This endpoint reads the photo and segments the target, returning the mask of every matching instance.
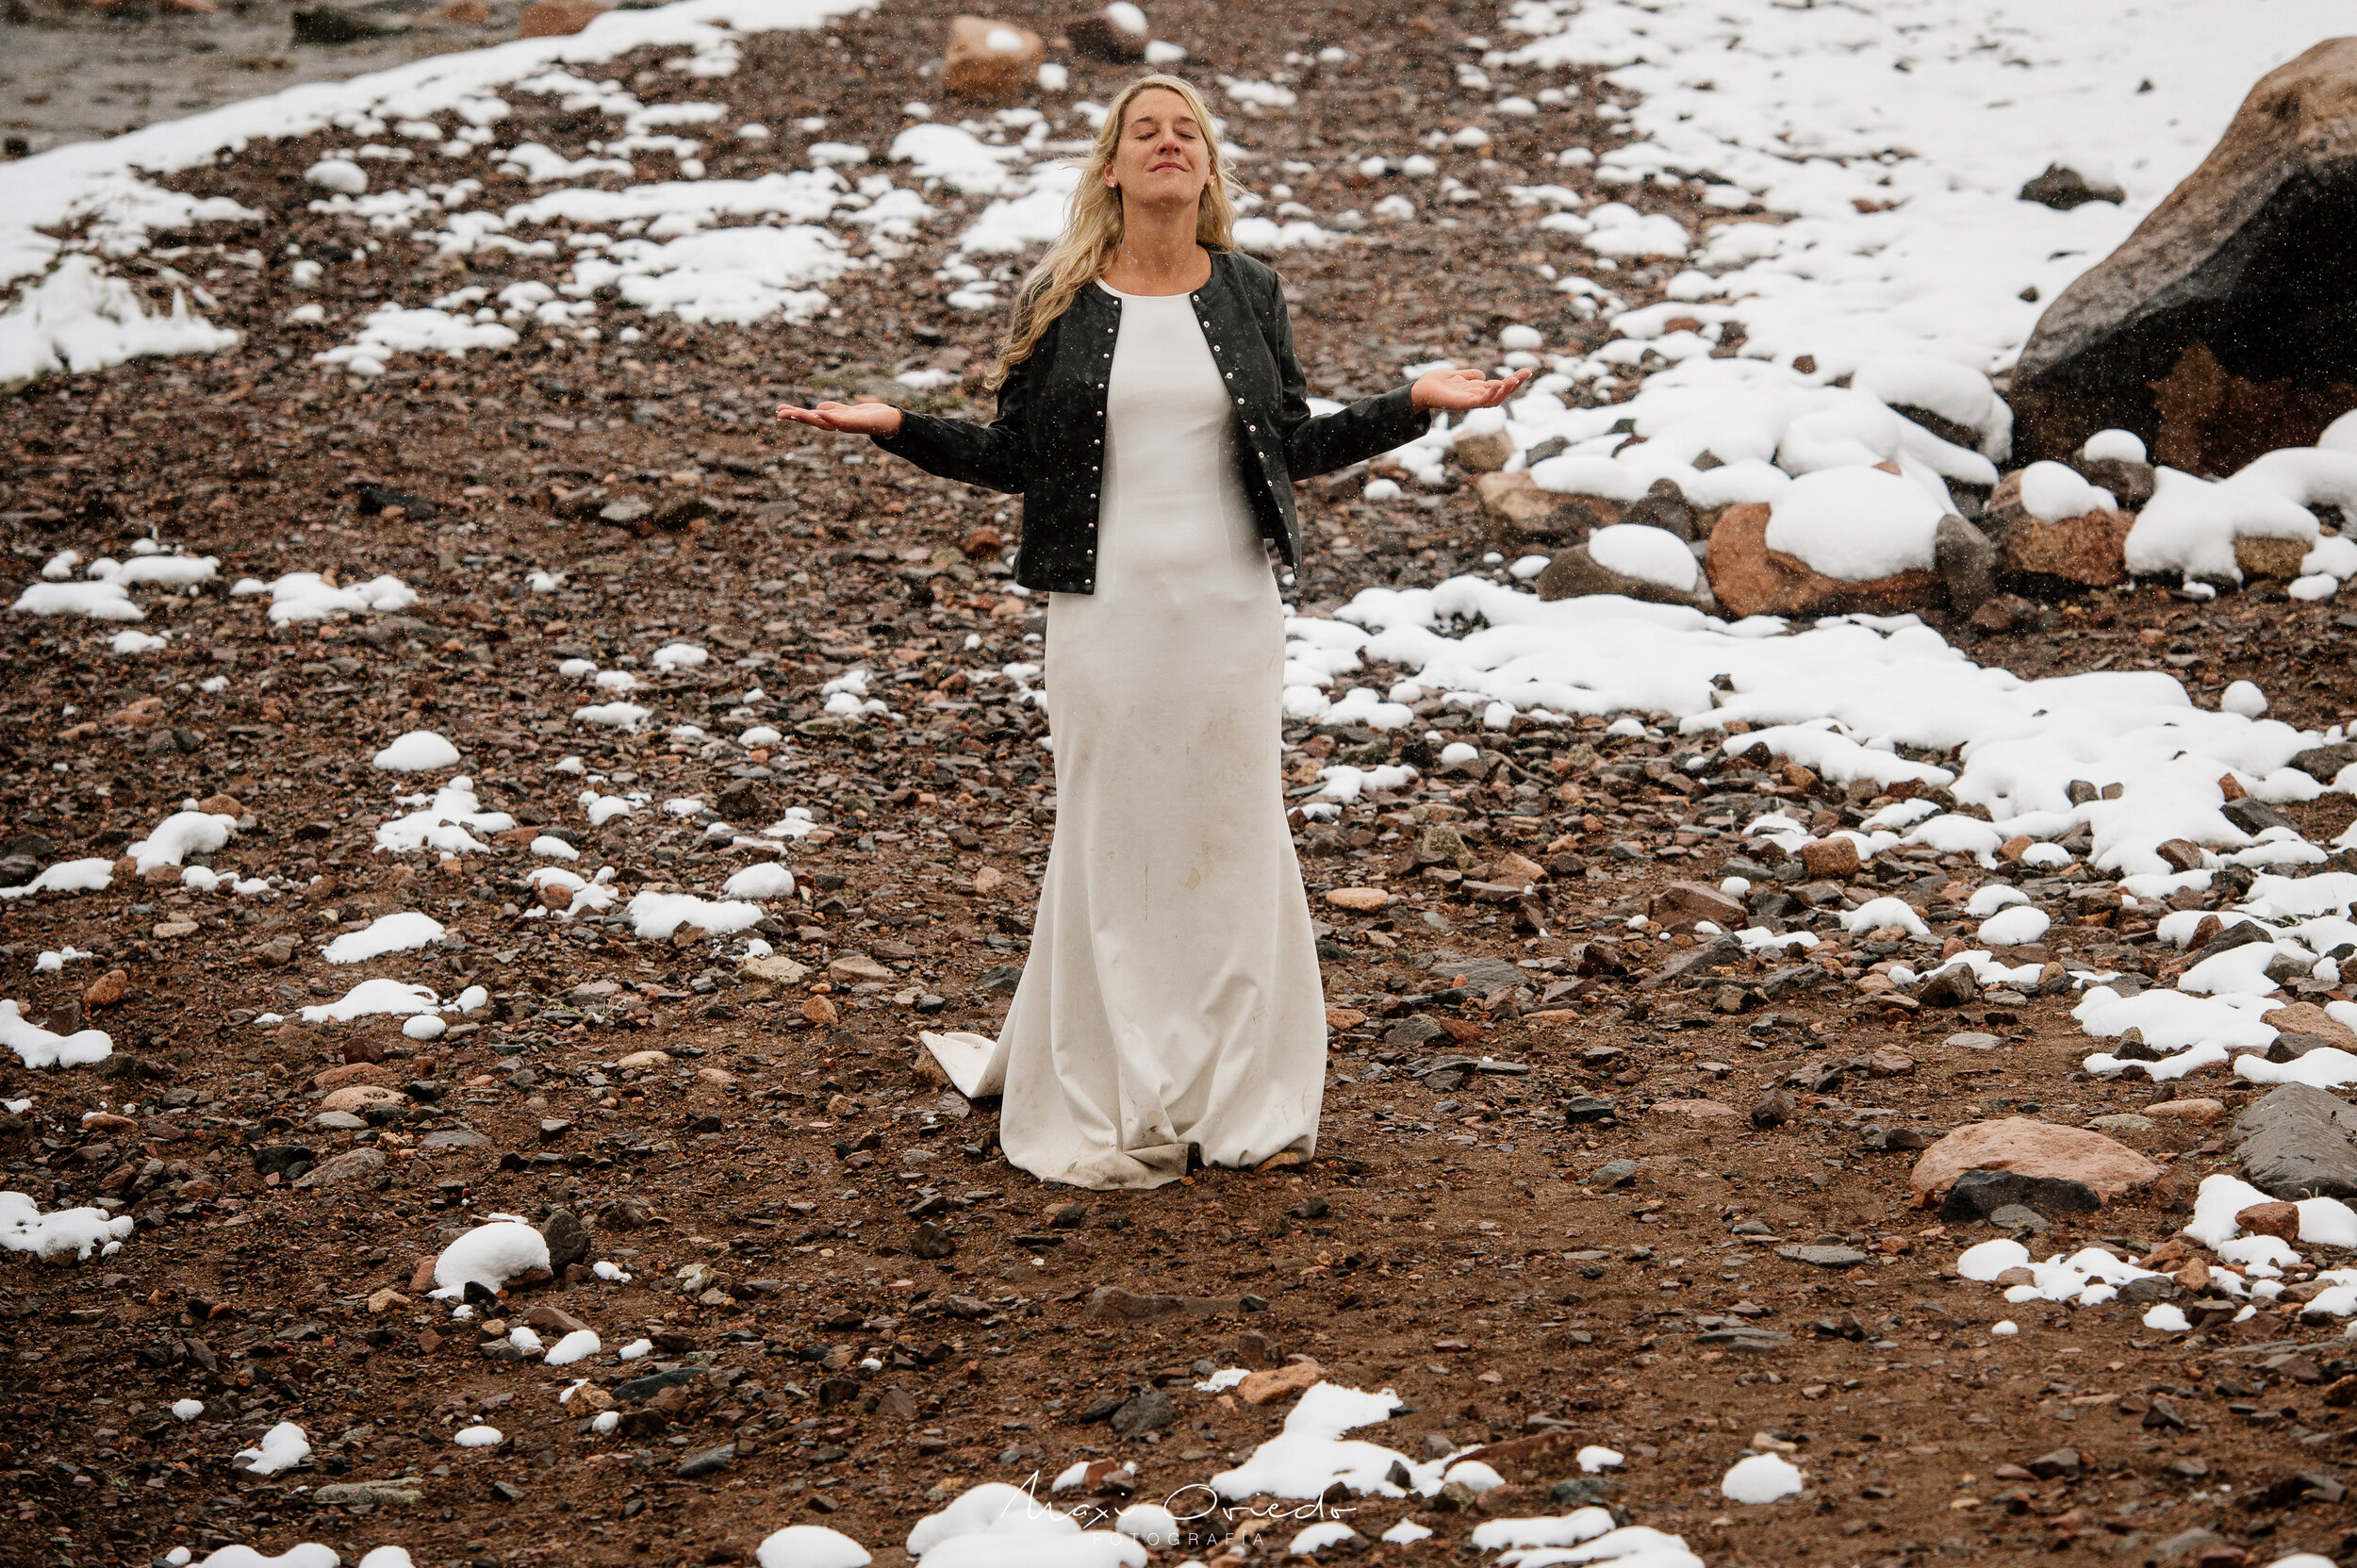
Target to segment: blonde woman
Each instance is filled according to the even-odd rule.
[[[1003,1094],[999,1139],[1012,1163],[1044,1180],[1095,1188],[1156,1187],[1201,1164],[1243,1167],[1315,1148],[1326,1051],[1323,1000],[1310,913],[1283,809],[1279,767],[1283,616],[1267,549],[1297,568],[1302,545],[1290,486],[1394,448],[1420,433],[1427,410],[1493,406],[1522,385],[1470,370],[1436,373],[1324,417],[1310,416],[1278,277],[1234,250],[1231,190],[1208,108],[1189,83],[1160,74],[1134,82],[1114,103],[1085,160],[1065,232],[1025,283],[993,375],[999,415],[988,427],[866,404],[780,408],[781,419],[866,437],[931,473],[1026,497],[1017,580],[1049,595],[1044,666],[1060,807],[1026,966],[1000,1036],[926,1035],[926,1045],[969,1095]]]

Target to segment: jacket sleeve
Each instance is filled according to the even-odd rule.
[[[1047,346],[1044,341],[1030,356],[1013,368],[998,392],[997,418],[987,425],[905,411],[900,430],[892,436],[871,437],[875,445],[937,476],[1001,492],[1021,493],[1028,485],[1028,416],[1034,373]]]
[[[1268,321],[1273,322],[1271,347],[1276,356],[1279,382],[1279,417],[1290,476],[1296,482],[1340,470],[1402,446],[1424,433],[1429,417],[1413,409],[1410,384],[1359,401],[1334,413],[1313,417],[1308,406],[1305,377],[1296,358],[1281,281],[1271,274]]]

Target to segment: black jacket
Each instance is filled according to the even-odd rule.
[[[1107,381],[1122,312],[1121,299],[1094,287],[1081,290],[999,388],[997,419],[987,426],[909,412],[896,436],[875,438],[880,447],[944,478],[1027,496],[1016,579],[1032,590],[1087,593],[1095,589]],[[1261,536],[1277,544],[1288,568],[1298,568],[1303,553],[1291,484],[1391,451],[1422,434],[1427,420],[1412,408],[1409,385],[1316,419],[1310,414],[1279,277],[1270,268],[1236,253],[1213,251],[1211,277],[1190,296],[1207,342],[1231,388],[1243,431],[1243,479]]]

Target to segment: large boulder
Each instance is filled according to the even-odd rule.
[[[1943,1196],[1966,1171],[2009,1171],[2023,1177],[2080,1184],[2107,1202],[2161,1176],[2161,1168],[2137,1151],[2100,1132],[2018,1117],[1960,1126],[1926,1149],[1908,1178],[1919,1207],[1926,1207]]]
[[[2119,426],[2144,437],[2153,462],[2196,473],[2227,474],[2269,449],[2312,445],[2332,419],[2357,405],[2357,338],[2344,325],[2357,304],[2357,272],[2347,263],[2347,237],[2357,230],[2357,37],[2323,41],[2259,81],[2208,157],[2111,255],[2067,288],[2047,310],[2021,354],[2011,383],[2017,457],[2068,459],[2095,431]]]

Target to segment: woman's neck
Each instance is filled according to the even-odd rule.
[[[1125,212],[1124,237],[1109,258],[1103,275],[1109,285],[1124,292],[1146,294],[1174,294],[1191,291],[1210,279],[1211,256],[1196,239],[1197,221],[1194,206],[1168,212],[1129,206]]]

